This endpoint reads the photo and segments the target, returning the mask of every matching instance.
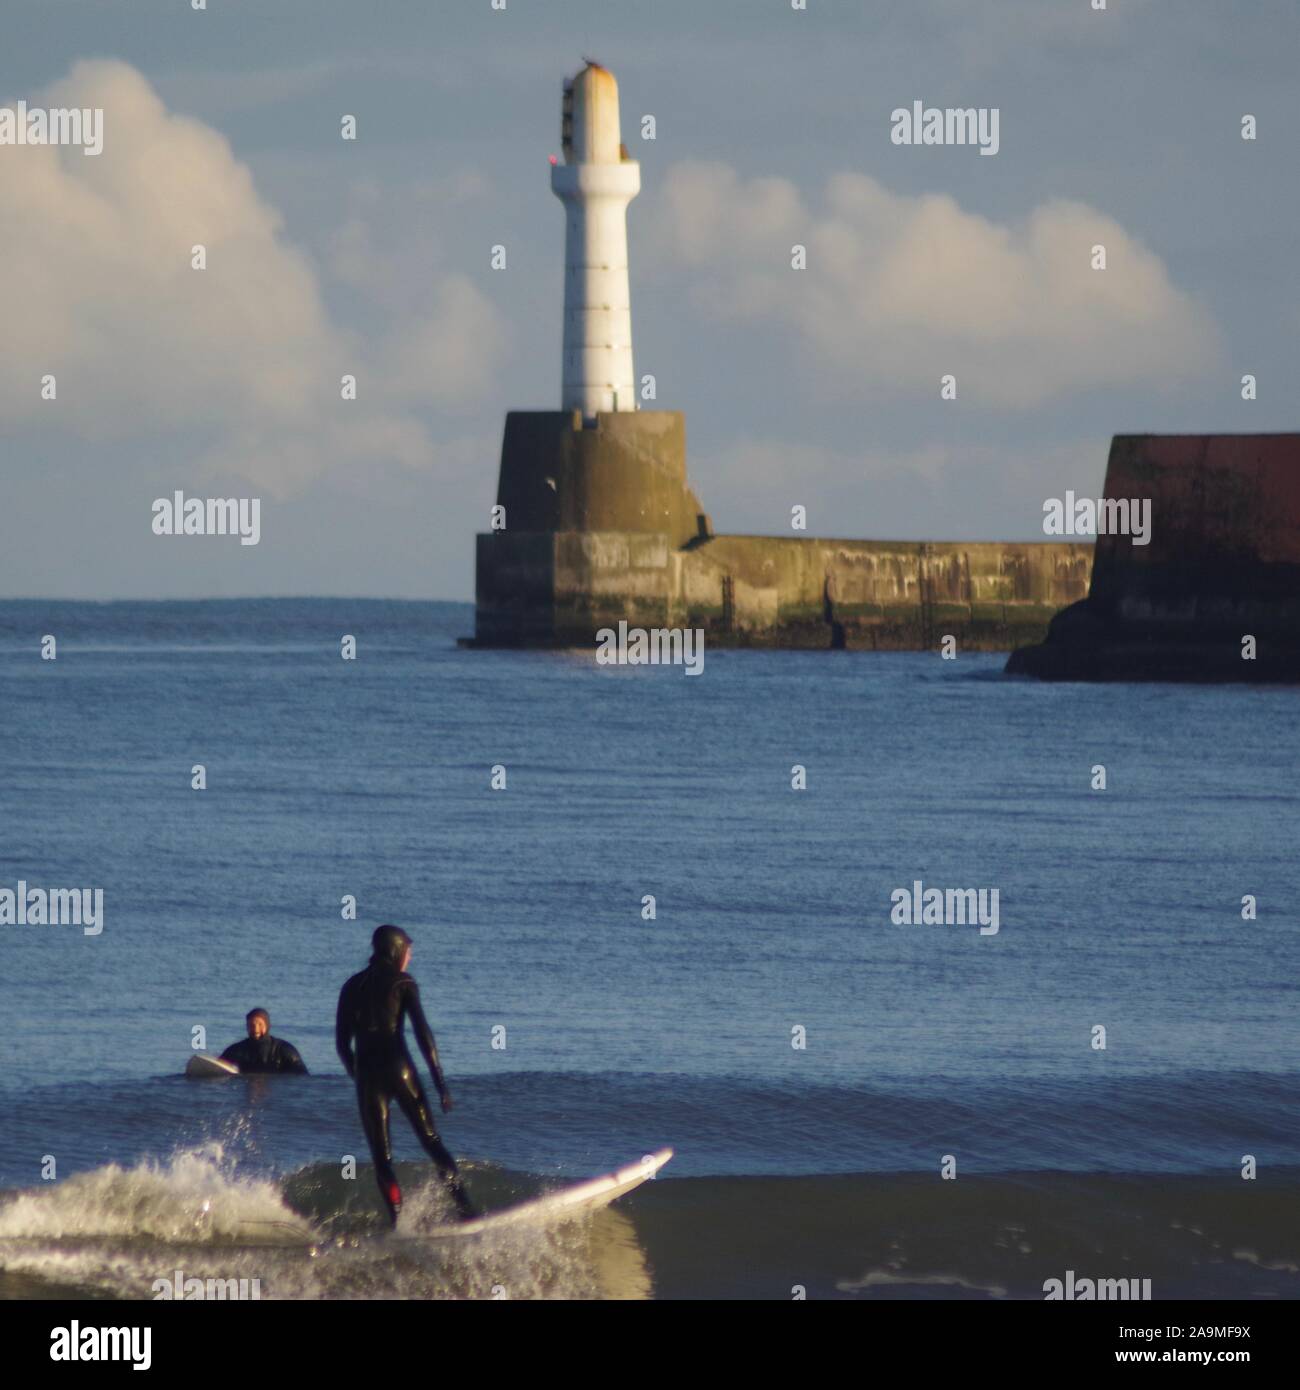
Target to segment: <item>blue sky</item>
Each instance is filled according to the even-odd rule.
[[[0,146],[0,517],[0,596],[170,597],[316,593],[471,598],[474,532],[487,528],[505,410],[558,408],[564,216],[549,189],[547,156],[558,151],[560,83],[591,54],[619,79],[625,140],[643,175],[628,217],[636,373],[656,376],[659,408],[686,411],[690,478],[720,531],[782,532],[800,502],[814,534],[925,539],[1039,538],[1044,498],[1099,489],[1110,434],[1294,429],[1300,278],[1296,257],[1299,11],[1293,3],[1136,0],[914,0],[904,4],[706,0],[524,0],[359,4],[322,0],[214,0],[200,13],[181,3],[10,0],[0,61],[0,104],[103,106],[105,153]],[[262,543],[154,538],[150,503],[179,489],[198,495],[262,497]],[[917,102],[999,108],[1000,152],[891,144],[890,112]],[[358,376],[358,400],[339,401],[340,373]],[[789,269],[792,243],[809,247],[808,270]],[[189,268],[193,243],[209,247],[207,271]],[[957,376],[958,400],[940,400],[939,378]],[[1089,269],[1092,244],[1107,246],[1107,270]],[[340,140],[342,115],[357,116],[358,140]],[[1244,373],[1257,375],[1258,400],[1240,399]],[[39,399],[44,374],[56,375],[57,400]],[[1244,114],[1258,118],[1258,139],[1240,139]],[[656,116],[656,140],[638,138],[644,114]],[[507,247],[507,269],[489,268],[494,244]]]

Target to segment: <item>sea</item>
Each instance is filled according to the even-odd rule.
[[[1300,863],[1300,722],[1295,689],[1038,683],[1004,676],[1002,654],[706,650],[704,667],[598,665],[593,652],[479,651],[456,645],[474,626],[469,604],[320,598],[173,602],[0,602],[0,889],[102,889],[97,926],[0,921],[0,1298],[152,1298],[172,1276],[257,1281],[260,1298],[1040,1299],[1052,1279],[1150,1279],[1153,1298],[1293,1299],[1300,1291],[1300,1016],[1296,969]],[[392,1131],[408,1201],[397,1236],[386,1235],[352,1088],[334,1049],[334,1004],[379,923],[401,924],[455,1103],[437,1122],[479,1205],[493,1209],[671,1146],[675,1155],[655,1179],[587,1220],[446,1240],[447,1200],[400,1115]],[[237,1041],[254,1006],[303,1054],[310,1076],[192,1080],[187,1058]],[[977,920],[913,920],[899,905],[931,889],[996,891],[996,931]]]

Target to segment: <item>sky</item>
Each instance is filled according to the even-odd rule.
[[[506,410],[559,408],[564,217],[549,187],[549,156],[558,155],[561,84],[593,56],[619,79],[624,140],[643,177],[628,216],[635,371],[655,378],[655,408],[686,412],[689,478],[719,533],[790,534],[791,507],[806,507],[809,535],[905,539],[1040,539],[1046,498],[1098,494],[1113,433],[1261,432],[1297,429],[1300,7],[1288,0],[996,0],[806,0],[381,0],[206,0],[7,0],[0,51],[0,106],[103,108],[104,151],[0,144],[0,597],[159,598],[310,594],[471,600],[474,534],[489,529]],[[185,496],[261,498],[260,542],[155,536],[153,501]],[[998,110],[999,149],[893,143],[891,113],[914,104]],[[806,246],[807,269],[791,269],[792,246]],[[356,376],[356,400],[341,399],[343,375]]]

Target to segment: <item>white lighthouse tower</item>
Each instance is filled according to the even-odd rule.
[[[562,387],[562,409],[580,410],[585,421],[605,412],[636,411],[630,315],[626,207],[640,190],[640,163],[629,159],[621,142],[617,83],[609,71],[589,59],[581,74],[565,82],[562,109],[563,164],[552,165],[551,190],[565,203],[566,225]]]

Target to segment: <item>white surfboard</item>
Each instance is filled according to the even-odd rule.
[[[664,1148],[616,1171],[544,1193],[520,1203],[468,1221],[438,1227],[409,1237],[413,1239],[456,1239],[514,1226],[533,1224],[552,1224],[582,1216],[607,1205],[655,1176],[674,1154],[672,1148]]]
[[[204,1053],[196,1053],[188,1060],[185,1070],[185,1076],[202,1078],[219,1077],[239,1074],[238,1065]]]

